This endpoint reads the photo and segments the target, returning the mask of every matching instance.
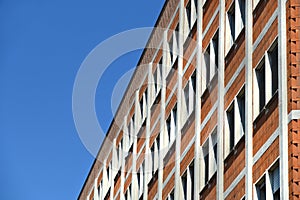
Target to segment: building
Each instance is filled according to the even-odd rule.
[[[255,0],[251,1],[239,0],[167,0],[154,27],[168,28],[166,32],[154,29],[138,65],[148,67],[137,67],[119,108],[78,198],[83,200],[116,199],[272,199],[300,199],[300,36],[300,0]]]

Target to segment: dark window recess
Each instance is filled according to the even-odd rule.
[[[172,110],[174,118],[173,116],[174,119],[174,123],[176,128],[177,118],[177,106],[176,104]]]
[[[160,150],[160,134],[158,134],[156,139],[157,143],[158,151]]]
[[[233,42],[235,39],[235,7],[234,2],[232,6],[230,9],[227,14],[228,16],[230,28],[231,36]]]
[[[240,117],[243,130],[244,133],[245,131],[245,91],[244,87],[238,96],[237,95],[237,100],[238,104]]]
[[[142,97],[139,103],[140,104],[141,115],[143,117],[143,98]],[[142,96],[143,97],[143,96]]]
[[[172,190],[169,196],[169,198],[170,200],[174,200],[175,199],[174,196],[174,190]]]
[[[277,40],[275,44],[268,52],[268,55],[270,63],[271,70],[272,74],[272,95],[274,95],[278,88],[278,49]]]
[[[168,141],[170,142],[171,137],[170,139],[171,124],[171,114],[168,119],[166,121],[167,130],[168,136]]]
[[[173,45],[174,45],[173,42],[173,36],[172,36],[169,42],[169,48],[171,59],[171,63],[173,64],[175,60],[174,58]]]
[[[191,2],[189,2],[186,7],[186,11],[188,24],[190,30],[192,28],[191,25],[192,27],[191,22]]]
[[[279,200],[280,198],[280,177],[279,166],[278,166],[274,169],[273,170],[270,175],[271,175],[270,178],[271,178],[271,182],[273,197],[274,200]]]
[[[206,68],[206,76],[205,74],[206,78],[205,76],[206,80],[206,86],[209,84],[210,80],[210,69],[211,71],[210,66],[210,46],[208,46],[207,49],[204,54],[204,60]]]
[[[196,14],[197,14],[198,8],[198,0],[194,0],[196,10]]]
[[[144,93],[145,95],[145,101],[147,105],[148,93],[148,88],[147,88]]]
[[[245,0],[238,0],[239,5],[241,13],[241,15],[243,26],[245,25]]]
[[[265,87],[265,60],[264,58],[260,64],[260,67],[259,67],[255,70],[257,78],[258,87],[259,91],[259,111],[261,111],[264,107],[266,102],[265,97],[266,92]]]
[[[185,171],[185,173],[182,177],[182,184],[184,195],[184,199],[186,199],[187,193],[187,174]]]
[[[98,189],[98,196],[102,195],[101,194],[101,188],[99,184]]]
[[[141,183],[140,177],[141,179],[141,175],[140,172],[141,174],[140,169],[137,173],[138,185],[139,187]]]
[[[232,150],[234,146],[235,143],[234,136],[235,135],[234,130],[235,125],[234,120],[234,104],[232,104],[228,110],[227,112],[227,116],[229,129],[229,149]]]
[[[151,147],[150,151],[151,151],[152,165],[151,167],[152,175],[154,174],[154,169],[155,165],[154,160],[155,162],[155,143],[153,143],[153,145]]]
[[[196,91],[196,69],[195,72],[192,74],[191,79],[193,90],[194,94]]]
[[[214,58],[215,66],[215,71],[217,71],[218,67],[218,36],[219,38],[218,34],[218,30],[217,32],[213,38],[212,41],[214,51],[215,55],[215,60]]]
[[[266,200],[266,187],[265,180],[264,177],[262,181],[261,179],[261,182],[256,186],[257,194],[257,199],[260,200]]]
[[[194,162],[192,162],[189,167],[190,174],[191,180],[191,199],[194,199]]]
[[[218,156],[217,151],[217,143],[216,143],[213,148],[214,152],[214,156],[217,163],[217,159],[218,158],[217,154]]]
[[[204,157],[204,161],[205,175],[205,180],[204,178],[205,182],[206,183],[207,183],[209,179],[209,154],[208,154]]]

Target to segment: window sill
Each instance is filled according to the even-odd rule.
[[[164,166],[166,166],[166,165],[170,159],[172,155],[175,151],[175,147],[176,143],[175,141],[176,141],[174,138],[174,142],[173,140],[172,144],[168,150],[168,151],[164,157],[163,160]]]
[[[158,178],[158,170],[156,170],[153,175],[151,179],[148,184],[148,192],[151,190],[154,185],[154,184]]]
[[[268,0],[260,0],[255,7],[255,9],[253,11],[253,26],[255,25],[259,17],[260,17],[268,2]]]
[[[245,40],[245,25],[243,28],[236,39],[232,45],[230,49],[226,55],[225,60],[225,69],[227,68],[232,60],[236,55],[237,51],[238,51],[242,44]]]
[[[200,195],[200,199],[205,199],[210,192],[216,184],[217,170],[205,185],[203,189],[201,190]]]
[[[138,141],[141,137],[146,127],[146,117],[143,121],[143,122],[140,128],[139,129],[137,136]]]
[[[114,179],[114,184],[116,184],[116,183],[120,177],[121,175],[121,170],[119,169],[117,174],[116,175]]]
[[[140,196],[139,200],[142,200],[143,198],[143,192]],[[126,199],[126,198],[125,197],[125,199]]]
[[[224,161],[224,172],[226,172],[234,162],[235,160],[239,155],[245,147],[245,135],[243,135],[238,142],[232,149],[228,155],[226,157]]]
[[[187,119],[184,124],[181,130],[182,135],[182,139],[183,139],[187,132],[190,127],[190,126],[195,119],[195,106],[194,109],[192,113],[187,117]]]
[[[110,198],[110,192],[111,188],[109,188],[104,198],[104,200],[106,200]]]
[[[208,84],[201,97],[201,106],[202,108],[208,98],[210,94],[210,93],[217,84],[218,80],[218,72],[216,72],[214,76],[210,82]]]
[[[167,76],[166,77],[166,83],[167,87],[168,85],[174,76],[175,72],[177,71],[178,65],[178,57],[177,57],[172,66]]]
[[[160,103],[161,99],[161,88],[158,94],[157,94],[153,103],[151,106],[150,110],[151,114],[151,117],[157,107]]]
[[[125,166],[127,164],[129,159],[132,154],[133,148],[133,144],[132,144],[127,153],[128,153],[127,157],[125,159]]]
[[[190,31],[187,38],[186,39],[183,45],[183,53],[184,55],[188,47],[191,43],[192,40],[193,42],[193,39],[197,31],[197,19],[196,19],[193,25],[193,26]],[[194,42],[196,42],[195,40]]]

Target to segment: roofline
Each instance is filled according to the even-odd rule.
[[[95,158],[93,163],[90,169],[87,177],[82,187],[77,199],[79,200],[79,199],[81,196],[89,178],[99,155],[110,131],[115,121],[115,116],[117,116],[119,112],[121,105],[123,104],[124,98],[122,98],[122,99],[119,105],[116,113],[114,117],[113,118],[105,137],[101,145],[97,154],[97,157]],[[137,65],[138,66],[140,65],[144,56],[146,52],[147,47],[148,47],[151,40],[154,34],[155,29],[153,29],[145,47],[141,55]],[[155,23],[154,27],[157,27],[164,12],[168,2],[169,1],[165,0],[165,2],[161,11]],[[133,80],[133,78],[136,74],[137,70],[137,68],[136,68],[126,88],[125,92],[123,96],[124,97],[128,92],[129,87],[131,84]]]

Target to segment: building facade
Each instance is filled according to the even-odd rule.
[[[300,10],[300,0],[167,0],[147,44],[117,112],[78,198],[82,200],[123,199],[256,199],[300,199]]]

